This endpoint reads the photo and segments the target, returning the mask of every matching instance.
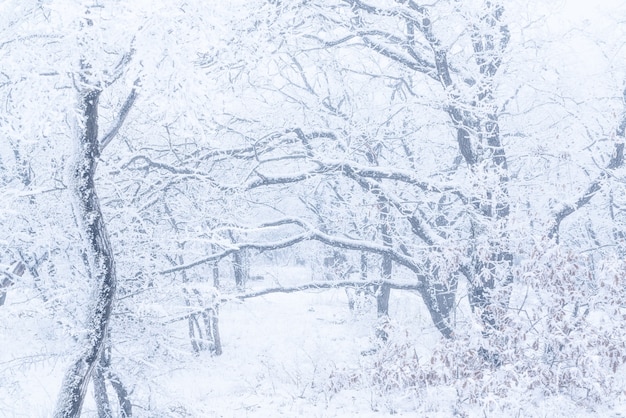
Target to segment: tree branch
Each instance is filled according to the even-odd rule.
[[[295,218],[285,218],[277,221],[263,224],[259,228],[272,228],[284,225],[297,225],[306,231],[289,238],[279,241],[264,243],[241,243],[234,246],[223,251],[195,261],[191,263],[164,270],[159,273],[163,275],[169,274],[189,269],[212,261],[219,260],[235,252],[251,249],[262,251],[270,251],[285,248],[307,240],[314,240],[333,247],[374,253],[382,255],[388,255],[391,259],[418,274],[423,273],[423,269],[413,261],[413,259],[388,247],[364,241],[340,237],[335,237],[321,232],[312,228],[302,221]]]
[[[396,290],[421,291],[425,288],[423,281],[416,284],[411,284],[399,283],[388,280],[380,280],[378,281],[338,281],[316,282],[290,287],[276,287],[259,290],[220,299],[220,303],[226,303],[235,300],[244,300],[276,293],[292,293],[309,290],[349,288],[361,288],[384,285]],[[167,320],[162,324],[169,324],[188,319],[193,316],[201,314],[207,310],[207,308],[193,311],[181,316]]]
[[[377,281],[333,281],[309,283],[302,285],[290,287],[281,287],[269,288],[234,296],[234,298],[242,300],[266,295],[274,293],[292,293],[307,290],[326,289],[330,289],[346,287],[353,288],[362,288],[370,286],[379,286],[384,285],[388,286],[392,289],[401,290],[414,290],[419,291],[424,288],[424,284],[420,282],[416,284],[409,284],[399,283],[388,280],[381,280]],[[221,300],[226,303],[230,299],[225,298]]]
[[[358,38],[362,40],[365,46],[392,60],[401,64],[411,69],[425,74],[436,80],[439,80],[434,70],[436,69],[435,65],[420,57],[413,49],[409,48],[405,41],[395,36],[379,30],[373,30],[369,31],[360,31],[354,34],[347,35],[342,38],[332,41],[326,41],[316,36],[308,35],[306,37],[317,40],[326,48],[337,46],[353,39]],[[368,36],[380,36],[394,44],[398,45],[408,53],[412,60],[406,56],[390,48],[372,40]]]
[[[415,62],[408,59],[402,55],[380,44],[373,41],[366,37],[361,38],[366,46],[384,56],[409,68],[415,71],[420,72],[438,81],[440,80],[435,72],[435,66],[416,55],[414,51],[408,51],[412,58],[416,60]]]
[[[615,146],[611,159],[605,170],[589,185],[581,197],[578,198],[574,205],[565,205],[558,212],[554,214],[554,219],[553,224],[547,236],[551,239],[556,237],[557,242],[560,225],[564,219],[588,203],[602,187],[602,182],[609,177],[608,170],[614,170],[624,165],[624,142],[617,142]],[[618,130],[618,136],[621,131],[623,139],[623,131]]]
[[[100,142],[99,150],[102,152],[104,148],[108,145],[117,134],[122,126],[136,99],[137,95],[136,88],[133,88],[130,93],[120,110],[117,121],[109,131],[103,138]]]
[[[357,173],[353,172],[348,166],[344,166],[344,173],[350,178],[357,182],[364,190],[372,193],[395,208],[402,216],[406,218],[409,223],[414,234],[424,241],[427,245],[432,246],[436,245],[437,241],[433,236],[424,223],[411,212],[403,208],[401,203],[398,200],[391,197],[381,189],[380,183],[376,182],[372,182],[365,178],[359,177]]]

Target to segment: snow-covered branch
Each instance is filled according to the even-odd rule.
[[[364,288],[372,286],[380,286],[385,285],[392,289],[401,290],[410,290],[421,291],[424,287],[423,283],[412,284],[400,283],[388,280],[380,280],[376,281],[334,281],[307,283],[302,285],[290,287],[277,287],[264,289],[234,296],[233,298],[243,300],[275,293],[292,293],[306,290],[327,289],[342,288],[346,287],[351,288]],[[223,298],[221,302],[226,302],[232,299],[227,298]]]
[[[406,283],[400,283],[389,280],[367,281],[342,280],[340,281],[313,282],[295,286],[285,287],[282,286],[252,291],[227,297],[223,297],[218,301],[221,303],[227,303],[236,300],[244,300],[276,293],[293,293],[310,290],[317,290],[347,288],[362,289],[370,287],[379,287],[384,285],[391,289],[413,291],[423,291],[424,287],[423,281],[414,284]],[[201,314],[206,311],[206,308],[196,310],[187,314],[166,320],[163,324],[169,324],[188,319],[195,315]]]
[[[560,225],[564,219],[588,203],[602,187],[602,183],[609,178],[611,171],[624,166],[624,148],[626,140],[626,111],[624,111],[620,122],[615,131],[616,140],[611,158],[605,170],[601,172],[599,176],[593,181],[576,201],[573,205],[564,205],[559,211],[554,214],[554,218],[553,225],[548,234],[549,237],[558,239],[558,234]],[[622,94],[623,102],[626,106],[626,89]]]
[[[548,234],[549,238],[558,238],[559,227],[563,220],[590,202],[597,192],[602,189],[602,183],[610,177],[609,170],[613,170],[622,166],[624,162],[624,142],[615,143],[614,151],[610,161],[605,170],[601,172],[598,176],[585,190],[582,195],[578,198],[574,204],[564,205],[559,211],[554,214],[554,219],[553,224]]]
[[[435,246],[438,240],[428,226],[412,212],[405,209],[399,199],[395,198],[382,190],[380,183],[364,178],[358,176],[356,173],[346,170],[346,175],[356,181],[364,190],[369,191],[376,195],[379,198],[393,206],[409,223],[414,234],[424,241],[428,246]]]
[[[310,239],[309,234],[304,233],[285,240],[266,243],[239,243],[235,247],[227,249],[221,252],[217,253],[211,255],[187,264],[182,265],[169,269],[164,270],[159,273],[163,274],[168,274],[189,269],[212,261],[219,260],[238,251],[249,249],[253,249],[265,251],[269,251],[289,247],[305,240]]]
[[[137,93],[134,87],[131,92],[122,106],[119,112],[117,120],[106,135],[102,139],[100,142],[100,153],[108,145],[117,134],[122,126],[132,107],[137,97]]]
[[[289,225],[294,225],[300,227],[306,231],[280,241],[268,242],[238,243],[234,246],[223,251],[195,261],[190,263],[161,271],[161,274],[168,274],[186,270],[206,263],[221,259],[238,251],[251,249],[261,251],[270,251],[289,247],[307,240],[313,240],[318,241],[327,245],[333,247],[351,250],[363,251],[383,255],[387,255],[394,261],[419,274],[423,273],[423,268],[419,265],[410,257],[391,248],[368,241],[332,236],[317,230],[311,227],[302,220],[295,218],[284,218],[279,220],[263,224],[255,230],[266,228],[274,228],[278,226]]]

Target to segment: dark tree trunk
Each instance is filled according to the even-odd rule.
[[[188,316],[190,342],[195,353],[202,351],[209,351],[215,355],[222,355],[221,338],[219,333],[218,300],[214,298],[211,301],[209,306],[205,306],[203,297],[197,289],[192,290],[193,296],[185,288],[185,297],[186,305],[190,307],[197,307],[199,311]],[[195,304],[191,302],[195,300]]]
[[[132,405],[130,401],[128,392],[118,376],[111,370],[111,350],[109,336],[107,336],[107,340],[101,354],[99,363],[94,372],[94,389],[97,390],[95,380],[97,375],[101,373],[104,379],[104,382],[108,381],[115,392],[118,402],[118,406],[119,416],[123,418],[127,418],[132,416]],[[106,402],[106,409],[102,407],[98,404],[98,412],[102,408],[104,414],[106,414],[107,409],[113,411],[105,391],[104,393],[105,397],[102,398],[102,402]],[[96,401],[99,402],[98,395],[96,391]],[[99,412],[100,417],[108,415],[103,415]]]
[[[126,388],[122,383],[119,377],[115,374],[109,371],[107,374],[107,376],[117,396],[120,413],[120,418],[128,418],[132,416],[132,405],[129,398],[129,394]]]
[[[12,281],[9,277],[3,277],[0,281],[0,306],[3,306],[5,302],[7,289],[13,282]]]
[[[379,322],[376,333],[379,338],[383,341],[387,341],[388,335],[386,330],[389,319],[389,301],[391,288],[387,284],[382,284],[376,289],[377,311]],[[379,199],[379,203],[380,211],[379,216],[381,224],[379,224],[384,246],[391,248],[393,244],[391,233],[391,220],[389,204],[384,200]],[[382,278],[385,282],[391,280],[392,270],[393,266],[391,257],[387,254],[382,256],[381,271]]]
[[[98,108],[99,90],[83,90],[81,94],[80,111],[83,117],[82,131],[78,139],[78,152],[71,182],[77,204],[75,210],[85,243],[85,252],[89,259],[89,279],[95,288],[93,306],[91,306],[87,323],[87,334],[79,355],[69,367],[65,375],[54,416],[58,418],[78,417],[81,411],[88,384],[100,356],[107,333],[116,289],[116,276],[114,259],[94,183],[97,162],[100,152],[100,145],[98,141]]]
[[[188,333],[192,347],[193,353],[199,353],[203,348],[201,345],[202,338],[201,331],[202,333],[198,320],[198,314],[191,314],[188,319]],[[186,288],[183,288],[184,297],[186,306],[191,308],[193,306],[190,297],[189,293]],[[196,336],[197,333],[201,335]]]
[[[92,380],[94,389],[94,393],[98,414],[98,418],[110,418],[113,416],[109,399],[106,389],[106,383],[103,365],[101,361],[94,369]]]
[[[220,273],[218,261],[215,261],[213,265],[212,270],[213,286],[217,289],[221,288],[220,287],[220,277],[219,275]]]
[[[510,36],[508,28],[501,20],[504,10],[501,5],[488,3],[485,15],[481,17],[482,23],[494,30],[497,36],[483,31],[476,25],[472,31],[472,43],[475,54],[474,58],[479,74],[478,82],[485,86],[466,111],[455,105],[450,107],[447,112],[457,128],[457,140],[460,152],[472,173],[480,173],[481,178],[487,173],[498,181],[491,184],[478,182],[470,202],[485,224],[477,228],[472,227],[472,233],[488,234],[490,243],[487,259],[478,260],[477,248],[471,248],[475,262],[468,276],[469,284],[469,300],[473,310],[479,311],[485,337],[492,339],[502,327],[502,306],[508,302],[508,288],[512,280],[512,256],[508,249],[508,237],[506,229],[510,212],[508,188],[509,178],[507,157],[501,138],[499,128],[499,116],[497,112],[482,114],[479,107],[489,108],[495,101],[493,94],[494,78],[499,71],[502,60],[502,55],[507,48]],[[444,67],[438,68],[439,74],[446,74],[451,81],[447,60]],[[444,81],[444,87],[449,88],[454,85]]]
[[[244,263],[245,261],[245,257],[243,253],[238,251],[233,254],[233,270],[235,281],[237,288],[242,289],[245,287],[246,278],[245,275],[245,267]]]
[[[219,313],[217,303],[215,301],[215,305],[207,309],[203,314],[205,322],[207,335],[211,335],[213,344],[211,350],[214,355],[218,356],[222,354],[221,338],[219,331]]]
[[[238,289],[243,290],[248,279],[249,271],[249,264],[248,255],[247,251],[244,249],[239,251],[235,251],[233,254],[233,272],[235,280],[235,283]],[[235,237],[231,231],[229,231],[229,236],[232,243],[236,243]]]
[[[361,252],[360,257],[360,276],[361,280],[366,281],[367,281],[368,277],[368,257],[366,252]]]
[[[381,203],[380,217],[381,223],[380,227],[384,245],[387,247],[392,247],[393,242],[390,232],[390,226],[391,218],[389,213],[390,209],[388,204]],[[388,308],[389,302],[390,290],[389,286],[382,285],[376,292],[377,298],[377,312],[379,317],[386,317],[390,314]],[[391,280],[393,265],[391,257],[387,254],[382,256],[381,271],[382,279],[386,281]]]
[[[436,268],[431,278],[425,279],[429,284],[420,292],[434,324],[444,337],[449,338],[453,338],[453,329],[451,319],[451,315],[455,307],[455,303],[458,280],[455,275],[445,281],[440,278]]]

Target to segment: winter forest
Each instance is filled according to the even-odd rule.
[[[0,417],[336,417],[363,416],[491,417],[622,416],[626,413],[626,8],[622,1],[532,0],[175,0],[164,2],[105,0],[5,0],[0,3]]]

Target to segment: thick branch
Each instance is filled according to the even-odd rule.
[[[320,169],[297,174],[292,176],[272,177],[264,176],[256,171],[256,173],[259,178],[245,185],[244,189],[249,190],[254,189],[263,186],[280,185],[298,182],[305,180],[309,178],[313,175],[322,173],[325,170],[318,170]]]
[[[220,260],[234,253],[235,252],[247,249],[266,250],[270,251],[285,248],[296,244],[305,240],[310,239],[309,234],[304,233],[290,238],[286,240],[269,243],[249,243],[239,244],[235,247],[227,249],[219,253],[214,254],[196,261],[161,271],[160,274],[168,274],[186,270],[191,268],[217,260]]]
[[[142,162],[146,165],[140,169],[153,168],[161,170],[167,171],[173,174],[188,175],[206,175],[200,172],[184,168],[178,168],[168,164],[160,162],[156,162],[152,160],[148,157],[143,155],[137,155],[132,158],[126,163],[121,167],[125,169],[138,162]]]
[[[365,11],[369,13],[382,15],[385,11],[382,9],[369,5],[365,3],[360,0],[343,0],[344,2],[349,4],[354,10],[360,9]]]
[[[19,277],[21,277],[25,271],[25,266],[23,262],[19,262],[14,268],[12,272],[4,271],[0,271],[0,274],[4,275],[4,278],[0,279],[0,289],[6,287],[10,286],[17,282]]]
[[[333,166],[343,171],[348,170],[352,173],[361,177],[378,180],[390,180],[399,181],[416,187],[425,192],[438,193],[450,192],[460,198],[465,204],[468,200],[458,189],[446,186],[439,186],[422,181],[414,177],[411,172],[400,170],[392,170],[385,168],[364,166],[354,163],[341,162],[335,163],[324,163],[320,161],[316,161],[318,164],[323,165],[330,170]]]
[[[99,148],[100,152],[109,144],[119,131],[123,124],[134,103],[137,96],[137,93],[134,87],[120,110],[117,121],[110,130],[103,138],[100,142]]]

